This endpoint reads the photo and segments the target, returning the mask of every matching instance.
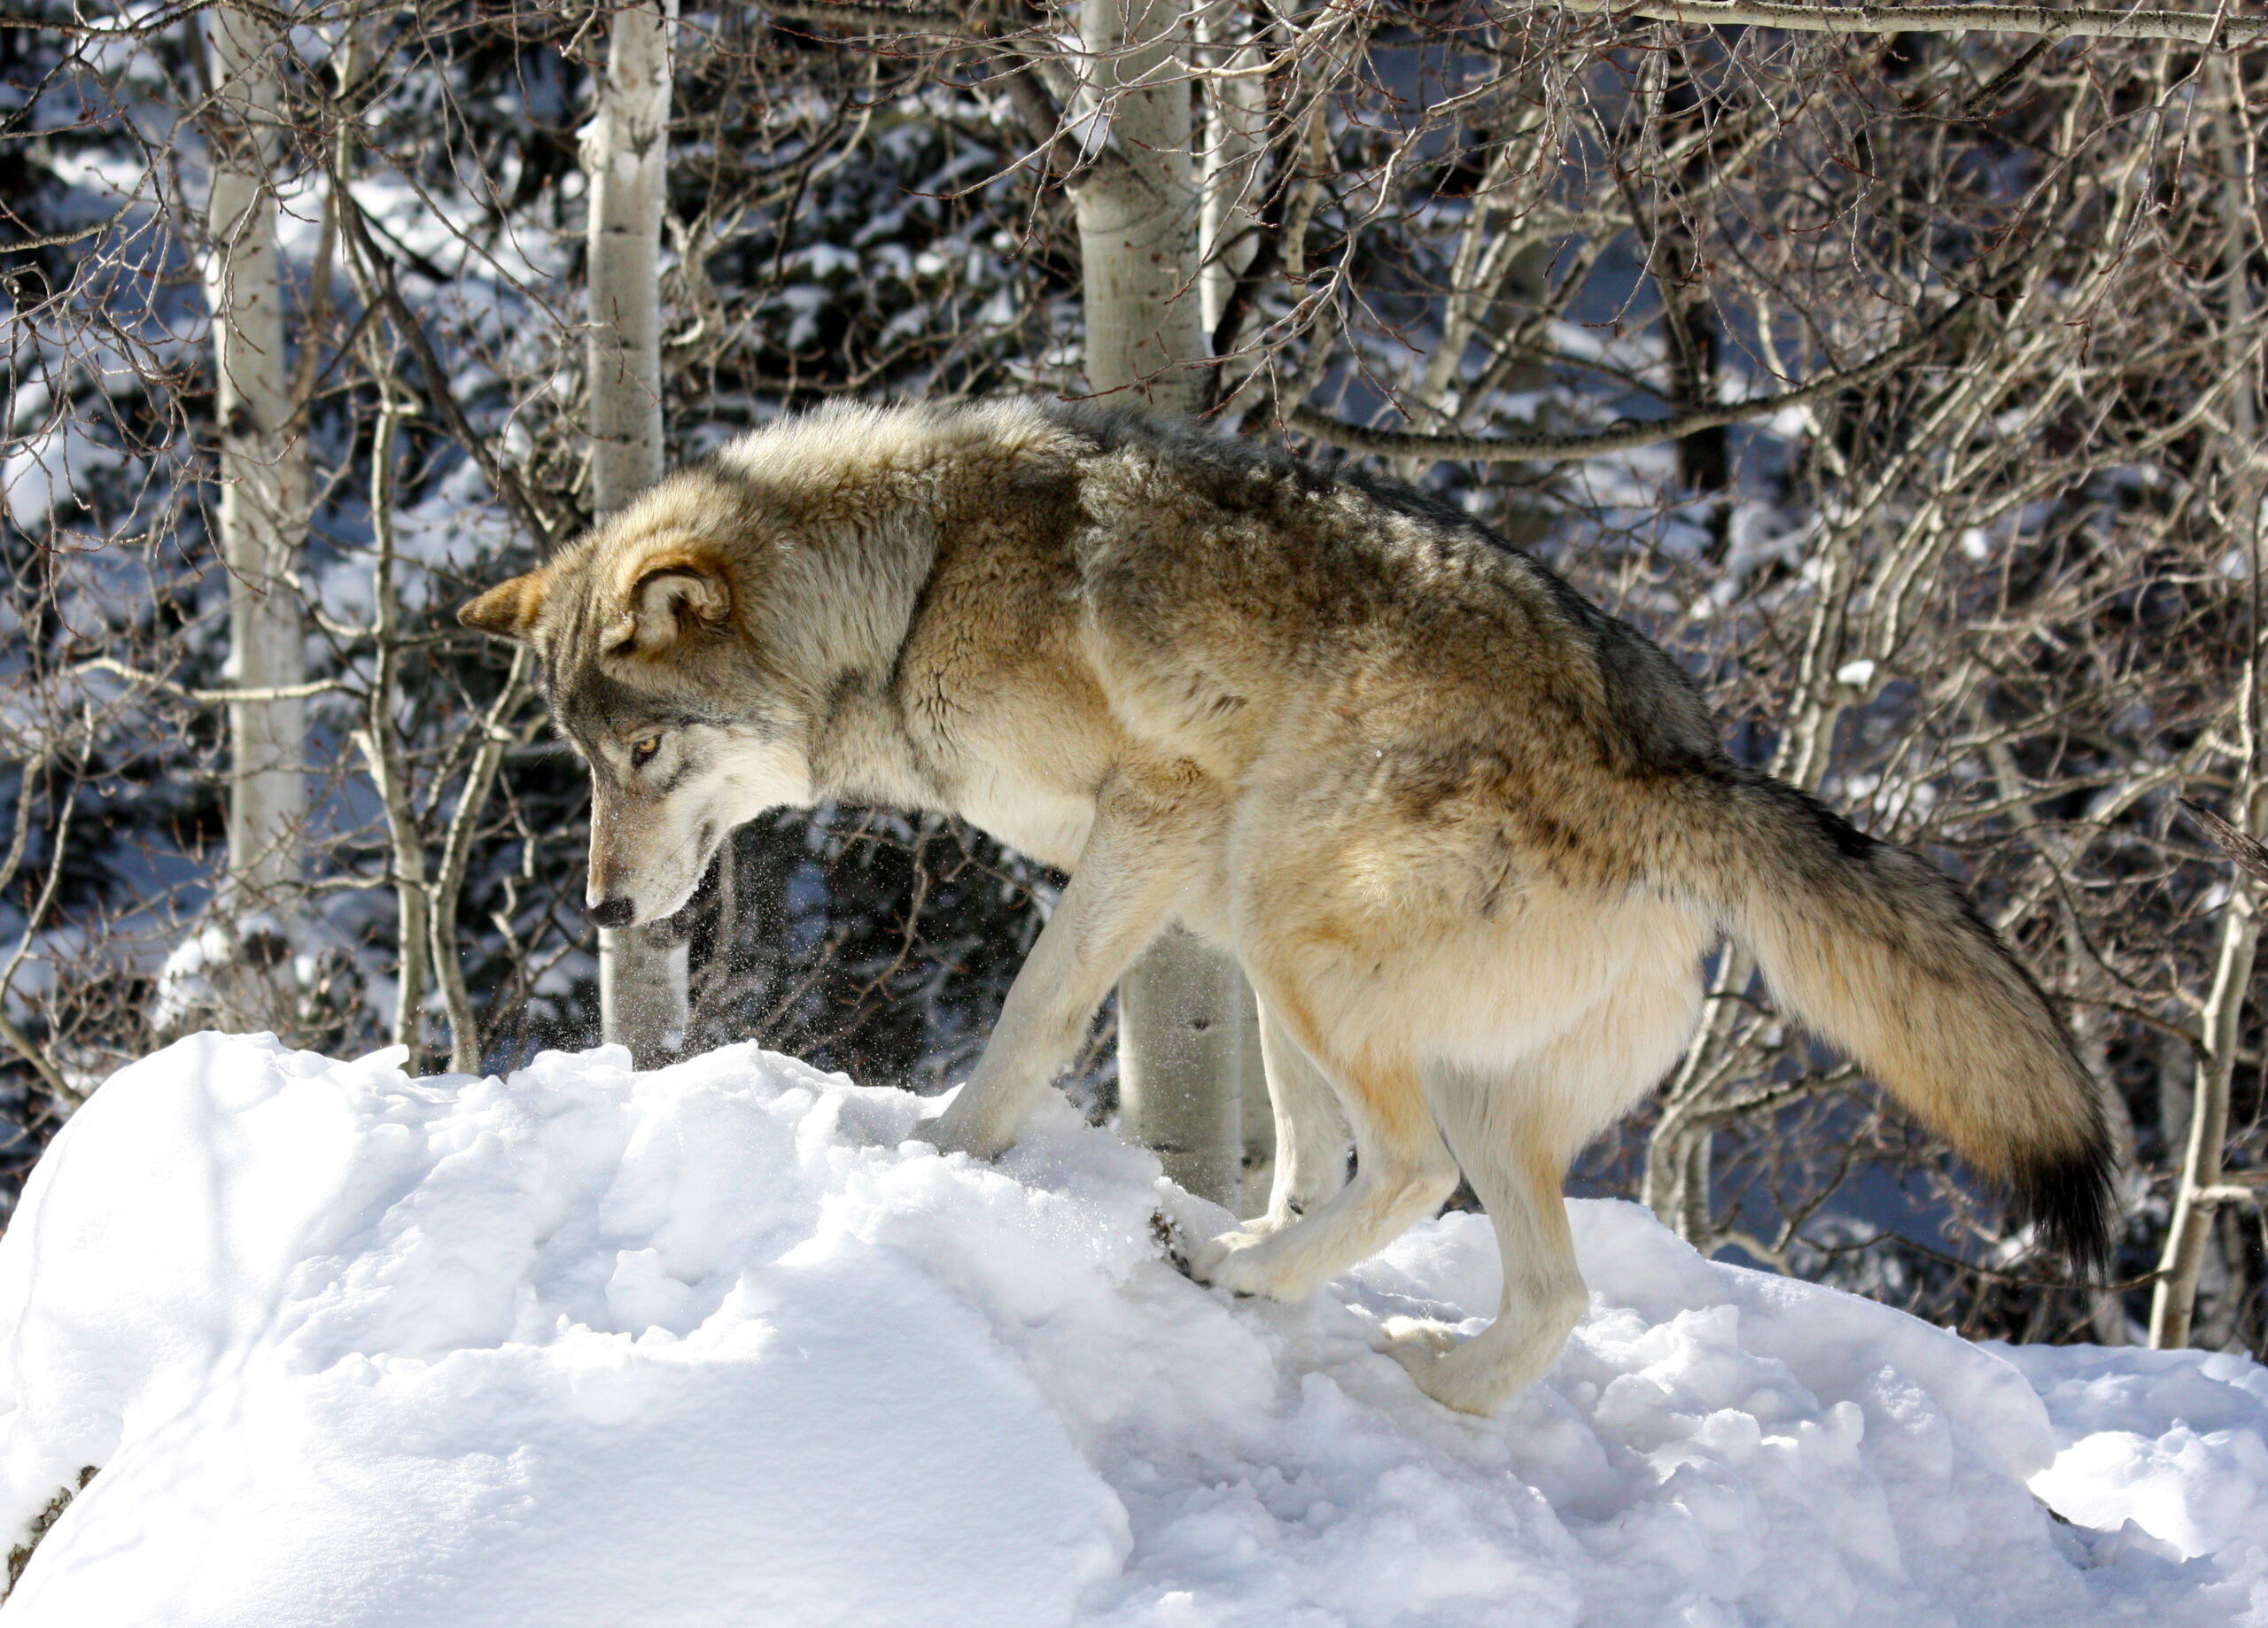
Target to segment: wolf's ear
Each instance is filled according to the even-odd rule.
[[[698,633],[723,628],[731,613],[731,590],[718,562],[688,552],[673,552],[645,561],[631,588],[626,612],[609,642],[611,651],[656,656]]]
[[[541,572],[535,570],[494,586],[458,609],[458,621],[463,625],[498,638],[524,643],[527,642],[544,601],[547,586]]]

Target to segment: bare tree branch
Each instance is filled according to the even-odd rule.
[[[2181,806],[2233,863],[2259,881],[2268,882],[2268,847],[2194,802],[2184,798]]]
[[[833,4],[828,0],[765,0],[762,8],[777,18],[891,34],[923,32],[960,36],[970,31],[971,20],[966,13],[918,7],[902,7],[854,4]]]
[[[2082,8],[1992,4],[1913,6],[1871,4],[1817,6],[1772,0],[1640,0],[1626,5],[1612,0],[1561,0],[1569,11],[1710,27],[1741,25],[1826,34],[1999,32],[2052,36],[2169,41],[2232,48],[2251,44],[2268,35],[2268,19],[2229,17],[2218,13],[2159,11],[2117,12]]]
[[[242,702],[260,702],[301,699],[352,689],[353,686],[338,678],[312,680],[295,685],[250,688],[190,688],[110,658],[91,658],[71,668],[73,674],[98,671],[122,678],[136,685],[200,705],[214,706]]]
[[[1821,376],[1801,386],[1768,396],[1655,420],[1622,419],[1604,430],[1571,436],[1484,438],[1379,430],[1347,424],[1305,406],[1293,406],[1282,415],[1285,427],[1350,450],[1379,456],[1494,462],[1557,461],[1596,457],[1677,439],[1698,431],[1762,417],[1788,407],[1800,406],[1872,381],[1924,353],[1934,344],[1941,322],[1864,363]]]

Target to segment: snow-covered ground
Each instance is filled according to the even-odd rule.
[[[54,1143],[0,1249],[0,1525],[23,1531],[88,1465],[100,1472],[52,1523],[4,1609],[0,1628],[345,1624],[1614,1624],[2268,1623],[2268,1370],[2198,1353],[1982,1349],[1886,1308],[1816,1287],[1705,1262],[1631,1205],[1575,1206],[1593,1307],[1549,1380],[1488,1422],[1443,1412],[1372,1345],[1382,1318],[1485,1313],[1495,1299],[1494,1246],[1478,1217],[1445,1216],[1302,1306],[1234,1300],[1187,1282],[1161,1257],[1159,1206],[1194,1231],[1223,1218],[1160,1183],[1154,1161],[1058,1109],[998,1168],[940,1158],[914,1137],[934,1103],[853,1085],[749,1048],[636,1074],[618,1051],[548,1056],[509,1080],[404,1079],[387,1056],[347,1064],[210,1035],[185,1042],[113,1079]]]

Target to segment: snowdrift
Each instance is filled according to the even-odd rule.
[[[539,1624],[1894,1624],[2268,1622],[2268,1372],[2229,1356],[1981,1349],[1889,1309],[1813,1286],[1705,1262],[1632,1205],[1576,1206],[1592,1308],[1550,1377],[1493,1421],[1444,1413],[1373,1346],[1385,1317],[1486,1315],[1496,1296],[1493,1245],[1479,1217],[1443,1217],[1301,1306],[1235,1300],[1186,1282],[1162,1257],[1160,1210],[1194,1232],[1225,1220],[1161,1182],[1154,1160],[1057,1109],[998,1167],[940,1158],[917,1137],[928,1104],[744,1047],[641,1074],[617,1050],[547,1056],[508,1080],[405,1079],[390,1054],[345,1064],[247,1039],[200,1035],[120,1073],[53,1143],[0,1248],[0,1523],[19,1543],[87,1466],[100,1471],[51,1523],[4,1609],[0,1628]]]

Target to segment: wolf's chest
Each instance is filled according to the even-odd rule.
[[[1042,863],[1065,871],[1074,868],[1084,849],[1095,815],[1092,798],[1068,795],[1013,774],[988,769],[973,773],[962,788],[956,811],[989,834]]]

